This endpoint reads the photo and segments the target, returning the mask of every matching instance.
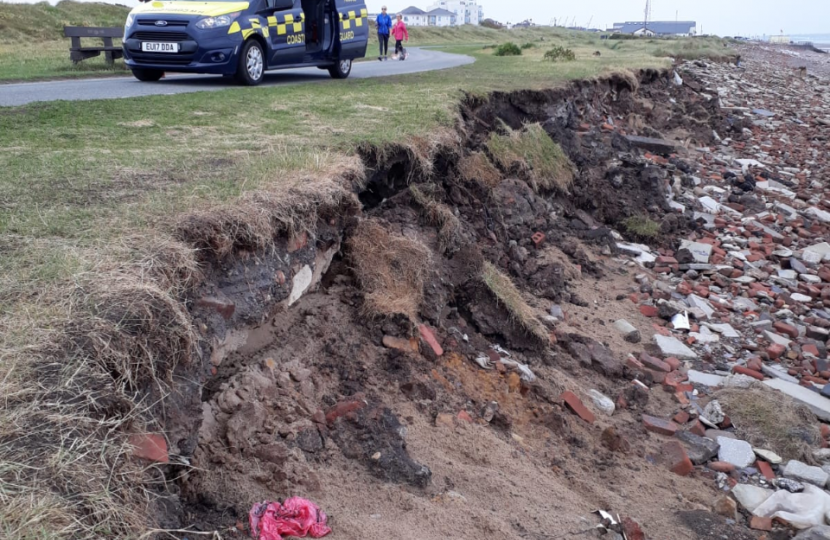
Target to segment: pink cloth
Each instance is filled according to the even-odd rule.
[[[397,40],[404,40],[404,37],[408,42],[409,36],[408,31],[406,26],[403,21],[396,22],[391,31],[392,36]]]
[[[332,530],[326,525],[327,517],[313,502],[297,497],[292,497],[282,503],[265,501],[254,505],[249,513],[249,520],[251,536],[258,540],[282,540],[282,535],[302,538],[308,536],[315,538],[320,538],[329,534]]]

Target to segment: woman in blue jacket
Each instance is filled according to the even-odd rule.
[[[378,35],[380,47],[380,53],[379,60],[386,60],[388,55],[388,45],[392,23],[392,19],[387,13],[387,7],[383,5],[381,14],[377,18]]]

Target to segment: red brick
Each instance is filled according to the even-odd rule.
[[[820,424],[820,430],[821,436],[826,439],[830,437],[830,426],[826,425],[828,424]]]
[[[719,461],[715,461],[708,464],[709,468],[717,472],[729,473],[735,471],[736,469],[735,465],[725,462]]]
[[[641,353],[639,360],[646,367],[652,369],[656,371],[662,371],[668,373],[672,371],[671,367],[660,359],[651,356],[646,353]]]
[[[775,480],[776,476],[769,463],[765,461],[759,460],[756,462],[756,466],[763,476],[769,481]]]
[[[659,456],[657,456],[657,460],[667,466],[668,469],[674,473],[681,476],[688,476],[695,469],[687,454],[685,449],[679,441],[671,441],[662,445]]]
[[[659,434],[669,436],[674,436],[678,428],[677,424],[671,421],[660,418],[647,415],[643,415],[643,423],[646,430]]]
[[[681,364],[680,360],[674,357],[669,357],[663,360],[667,365],[669,365],[672,371],[678,370],[680,368]]]
[[[532,235],[531,240],[533,241],[534,245],[534,246],[538,248],[545,240],[546,237],[544,233],[540,232],[537,232]]]
[[[678,262],[674,257],[668,256],[661,256],[656,258],[656,264],[663,265],[674,265],[678,264]]]
[[[444,353],[443,349],[436,339],[432,330],[427,326],[427,325],[423,324],[419,326],[419,331],[422,338],[432,349],[436,356],[440,357]]]
[[[197,306],[211,310],[216,312],[223,317],[223,319],[228,320],[232,317],[235,311],[235,304],[230,300],[207,296],[201,298],[196,302]]]
[[[760,372],[762,370],[763,364],[762,360],[758,357],[754,357],[749,359],[747,363],[747,367],[752,370]]]
[[[642,530],[639,524],[638,524],[630,518],[626,517],[622,519],[622,524],[624,535],[627,540],[645,540],[645,535]]]
[[[366,403],[362,394],[358,394],[354,396],[338,403],[328,409],[325,414],[326,423],[330,425],[334,423],[337,419],[359,410],[365,407]]]
[[[690,284],[684,281],[683,281],[678,284],[678,285],[676,289],[677,292],[682,295],[686,296],[692,293],[692,288]]]
[[[693,426],[688,430],[689,432],[702,437],[705,436],[706,427],[698,420],[696,420]]]
[[[629,354],[626,360],[625,365],[631,369],[641,371],[644,369],[644,365],[632,355]]]
[[[807,354],[809,354],[815,357],[819,356],[818,348],[813,344],[804,344],[806,345],[802,345],[801,350],[802,348],[802,353]]]
[[[793,326],[780,321],[775,322],[773,326],[775,330],[790,337],[790,338],[794,339],[798,338],[798,330]]]
[[[469,423],[473,423],[473,418],[467,412],[467,411],[462,410],[458,413],[457,418],[461,421],[467,422]]]
[[[784,354],[785,350],[786,350],[784,346],[780,344],[773,344],[767,347],[766,351],[770,358],[774,360],[779,358],[780,356]]]
[[[645,372],[650,374],[653,382],[655,384],[661,385],[665,383],[668,373],[664,371],[658,371],[647,368],[645,368]]]
[[[754,530],[765,531],[772,531],[773,519],[767,517],[751,516],[749,524],[750,528]]]
[[[129,437],[129,444],[134,447],[133,452],[134,456],[140,458],[160,463],[168,463],[169,460],[167,443],[164,437],[158,434],[146,434],[134,434]]]
[[[572,392],[566,391],[560,396],[560,400],[563,401],[568,409],[588,423],[592,423],[596,420],[594,414],[586,408],[579,398]]]
[[[287,247],[287,251],[291,253],[295,252],[307,246],[308,242],[308,236],[306,232],[302,232],[301,234],[293,236],[289,241]]]
[[[641,305],[638,310],[646,317],[653,318],[658,316],[658,310],[655,306],[645,305]]]
[[[742,366],[735,365],[732,370],[735,373],[742,374],[756,379],[762,382],[766,377],[761,373]]]
[[[684,411],[680,411],[674,416],[672,420],[676,423],[679,424],[686,424],[690,419],[690,417],[688,413]]]

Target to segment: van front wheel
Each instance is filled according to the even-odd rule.
[[[133,68],[131,71],[136,79],[145,82],[154,82],[159,80],[164,76],[164,72],[160,70],[150,69]]]
[[[331,76],[336,79],[346,79],[349,75],[351,71],[352,67],[352,59],[345,60],[341,59],[333,66],[329,68],[329,72]]]
[[[260,84],[263,80],[265,65],[263,50],[259,42],[254,39],[249,39],[243,46],[239,56],[236,75],[236,79],[242,84],[248,86],[254,86]]]

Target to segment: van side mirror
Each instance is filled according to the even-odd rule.
[[[293,9],[294,5],[294,0],[269,0],[268,3],[270,8],[277,10],[286,10]]]

